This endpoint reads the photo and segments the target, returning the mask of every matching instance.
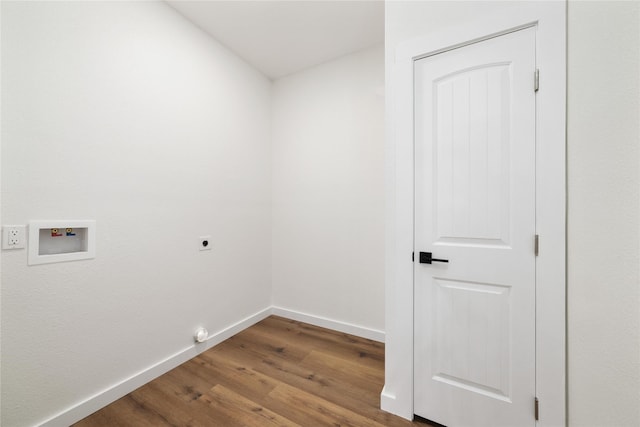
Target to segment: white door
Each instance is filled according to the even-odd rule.
[[[535,28],[528,28],[415,61],[414,97],[415,101],[415,177],[414,350],[414,413],[448,427],[469,426],[534,426],[535,372],[535,112]],[[428,265],[429,252],[434,260]]]

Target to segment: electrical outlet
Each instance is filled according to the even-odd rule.
[[[2,249],[18,249],[26,247],[26,226],[3,226]]]
[[[211,250],[212,248],[211,236],[202,236],[200,237],[199,238],[199,249],[200,251]]]

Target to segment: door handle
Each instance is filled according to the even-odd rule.
[[[445,259],[440,259],[432,258],[432,253],[430,252],[419,252],[419,262],[422,263],[428,264],[432,264],[432,262],[439,262],[448,263],[449,261]]]

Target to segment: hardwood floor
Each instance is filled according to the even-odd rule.
[[[428,426],[423,422],[411,422],[379,410],[379,397],[384,381],[384,344],[278,317],[271,316],[178,367],[77,423],[77,427],[100,426],[307,426]]]

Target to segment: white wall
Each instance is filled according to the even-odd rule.
[[[271,249],[270,82],[161,2],[2,2],[2,217],[4,224],[24,224],[33,219],[95,219],[97,223],[97,259],[27,267],[26,250],[2,251],[2,426],[35,425],[194,344],[192,334],[198,325],[216,332],[270,305]],[[198,235],[211,234],[214,248],[209,252],[198,252]]]
[[[640,424],[640,410],[637,403],[640,399],[640,237],[638,231],[640,208],[638,200],[640,163],[638,149],[640,138],[639,77],[638,56],[640,52],[638,2],[572,2],[568,10],[568,264],[568,417],[570,426],[636,426]],[[388,71],[394,50],[398,43],[467,21],[480,13],[497,13],[518,3],[494,2],[391,2],[386,4],[386,62]],[[392,110],[388,102],[387,115]]]
[[[2,333],[2,319],[1,278],[2,271],[1,260],[0,261],[0,423],[2,419],[2,392],[1,363]],[[3,125],[1,120],[2,116],[2,103],[0,99],[0,187],[1,185],[1,175],[2,167],[1,163],[2,129]],[[0,53],[0,98],[1,100],[2,88],[2,56]],[[0,4],[0,26],[1,28],[2,16],[2,8]],[[0,27],[0,47],[2,44],[2,32]],[[0,209],[0,224],[2,224],[2,214]],[[0,207],[2,206],[1,196],[2,192],[0,190]]]
[[[383,47],[379,46],[352,54],[275,81],[273,94],[273,305],[290,310],[379,331],[384,330],[384,142],[383,138],[384,92],[384,66]]]
[[[569,420],[571,426],[640,426],[640,288],[639,223],[640,69],[640,2],[586,2],[570,1],[568,11],[568,303],[568,334]]]

